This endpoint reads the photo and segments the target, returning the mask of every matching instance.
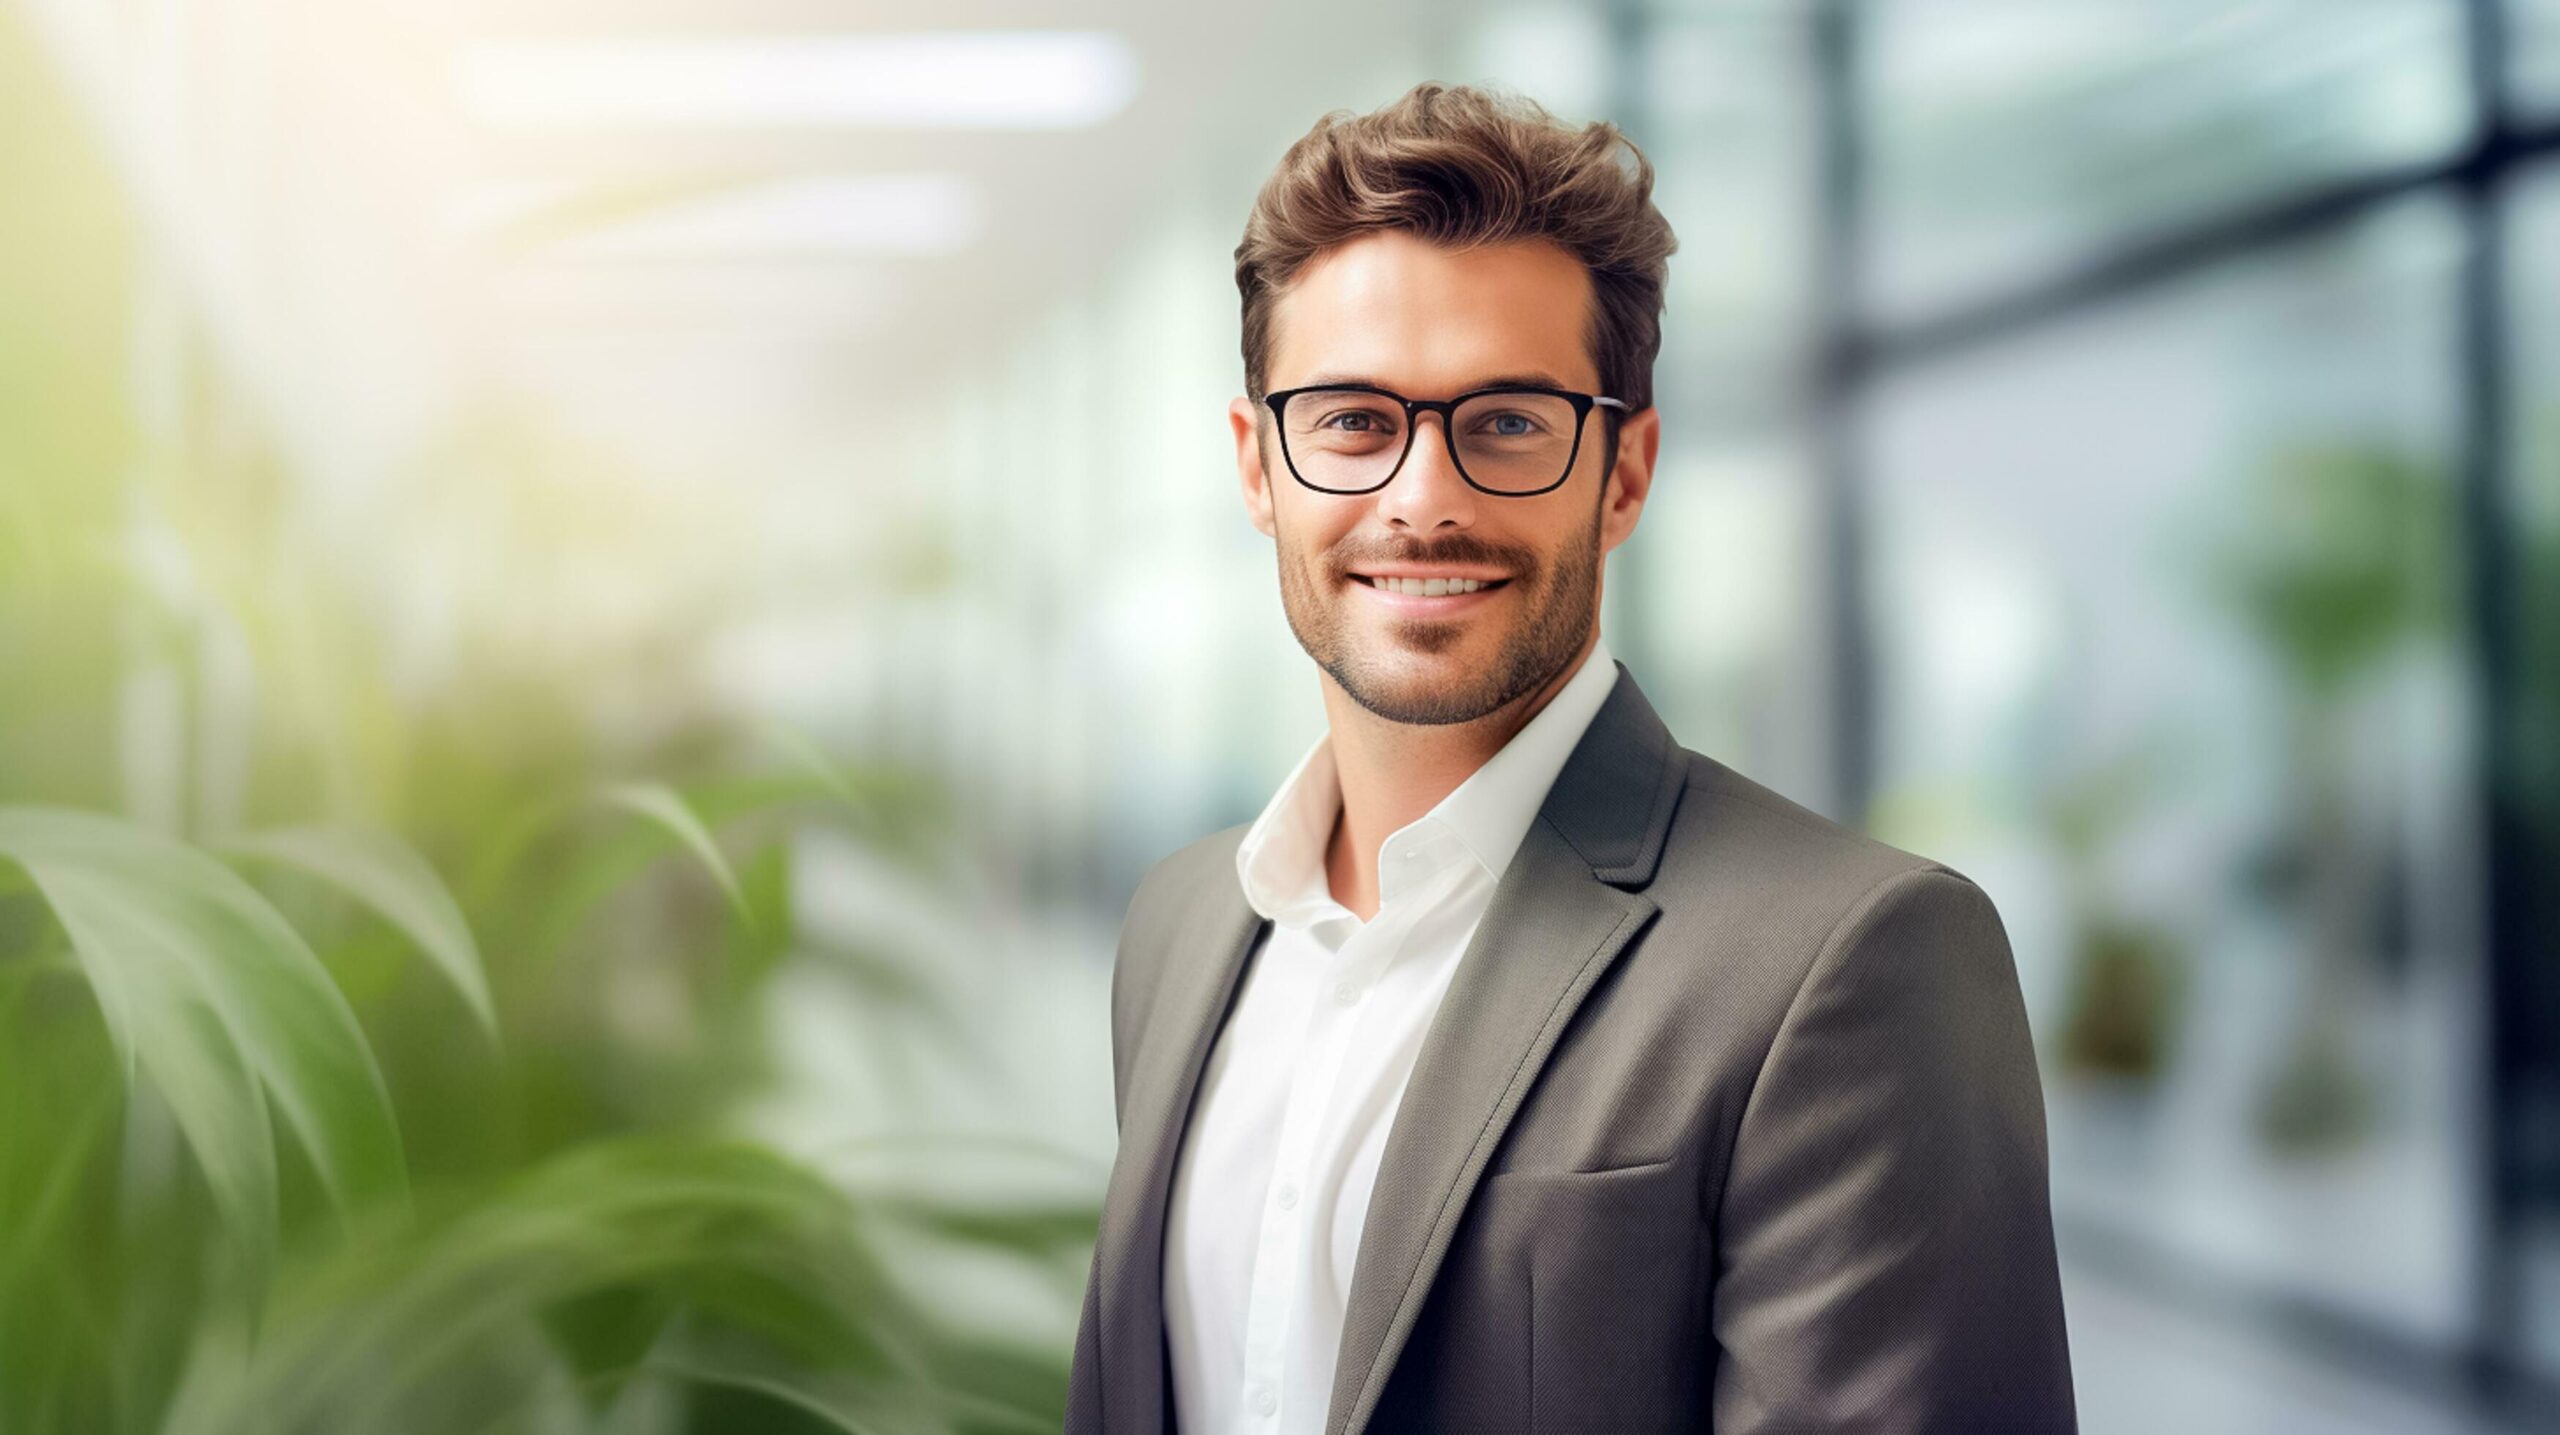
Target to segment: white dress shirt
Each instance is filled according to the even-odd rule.
[[[1391,1123],[1435,1012],[1495,887],[1573,749],[1617,680],[1613,658],[1600,642],[1552,699],[1498,752],[1425,815],[1388,837],[1379,852],[1379,910],[1365,923],[1332,897],[1323,857],[1342,802],[1329,735],[1317,741],[1249,830],[1237,852],[1238,878],[1254,910],[1274,922],[1209,1057],[1175,1168],[1165,1233],[1163,1305],[1178,1428],[1188,1435],[1282,1435],[1324,1428],[1347,1297],[1370,1195]]]

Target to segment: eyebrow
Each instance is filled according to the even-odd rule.
[[[1546,371],[1531,370],[1485,377],[1466,386],[1461,392],[1490,388],[1529,386],[1570,390],[1570,385]],[[1348,384],[1361,384],[1390,389],[1394,387],[1371,375],[1338,371],[1322,371],[1305,379],[1296,388]]]

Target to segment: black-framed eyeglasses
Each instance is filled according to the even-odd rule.
[[[1372,493],[1391,481],[1409,453],[1421,412],[1437,413],[1454,466],[1473,488],[1502,497],[1528,497],[1552,491],[1570,477],[1587,417],[1595,407],[1609,407],[1623,416],[1631,407],[1620,399],[1537,386],[1509,385],[1472,391],[1444,400],[1415,400],[1371,384],[1330,384],[1274,391],[1263,398],[1279,430],[1285,463],[1299,483],[1316,491],[1336,496]]]

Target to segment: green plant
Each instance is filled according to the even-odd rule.
[[[2284,708],[2285,811],[2254,870],[2286,877],[2280,896],[2299,911],[2304,990],[2280,1065],[2268,1077],[2257,1108],[2258,1131],[2277,1150],[2309,1152],[2344,1146],[2365,1135],[2379,1106],[2350,1011],[2361,979],[2375,963],[2368,913],[2378,863],[2393,860],[2360,831],[2352,799],[2357,762],[2351,725],[2363,682],[2404,646],[2443,630],[2451,610],[2449,486],[2432,466],[2386,442],[2344,441],[2284,448],[2261,466],[2209,571],[2211,589],[2275,662]]]
[[[193,845],[93,811],[0,807],[0,1198],[0,1429],[33,1432],[396,1432],[790,1430],[1002,1432],[1054,1428],[1063,1407],[1063,1352],[1010,1348],[955,1325],[889,1276],[881,1243],[925,1224],[1051,1270],[1078,1274],[1097,1214],[1090,1202],[967,1210],[860,1196],[791,1159],[724,1131],[707,1108],[685,1119],[617,1121],[554,1096],[555,1066],[599,1057],[599,1045],[508,1029],[506,992],[532,995],[546,971],[490,971],[457,902],[418,853],[381,831],[307,825]],[[729,1001],[756,981],[789,923],[765,857],[732,867],[701,810],[739,819],[852,790],[839,774],[707,786],[707,802],[664,786],[612,788],[594,802],[544,801],[508,835],[520,854],[572,839],[592,843],[581,863],[611,876],[569,881],[589,913],[612,904],[655,851],[687,850],[711,876],[749,960]],[[346,955],[389,935],[450,992],[442,1018],[476,1079],[454,1082],[429,1065],[388,1082],[339,973],[283,913],[215,852],[261,871],[298,874],[301,902]],[[529,1117],[536,1140],[505,1156],[447,1146],[415,1181],[395,1089],[428,1112],[481,1092]],[[487,890],[510,931],[574,932],[510,905],[500,881]],[[593,831],[587,814],[641,816]]]

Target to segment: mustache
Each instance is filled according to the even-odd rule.
[[[1455,566],[1500,567],[1526,575],[1535,572],[1539,566],[1536,555],[1528,550],[1500,547],[1470,535],[1454,535],[1436,542],[1403,544],[1349,543],[1337,546],[1330,555],[1336,573],[1345,574],[1364,563],[1445,564]]]

